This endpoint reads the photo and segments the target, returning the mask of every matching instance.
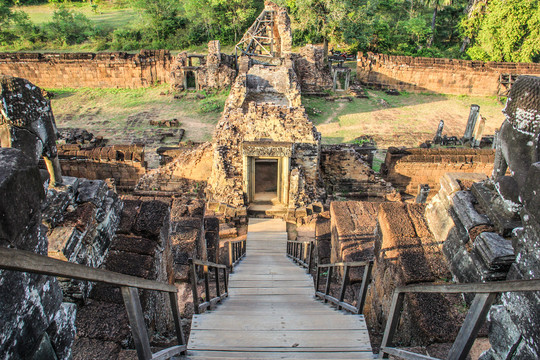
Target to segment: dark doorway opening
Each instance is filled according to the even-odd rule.
[[[185,73],[186,79],[186,88],[190,90],[196,90],[196,80],[195,73],[192,71],[186,71],[186,75]]]
[[[254,199],[257,201],[270,201],[277,197],[278,173],[278,159],[255,159],[255,195]]]

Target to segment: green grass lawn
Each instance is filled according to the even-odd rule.
[[[370,135],[381,149],[391,146],[417,146],[422,142],[433,138],[440,120],[445,120],[444,135],[462,137],[465,128],[471,103],[480,105],[480,114],[487,119],[484,135],[493,134],[495,129],[499,128],[504,118],[501,112],[503,105],[492,98],[458,96],[435,94],[419,94],[405,93],[399,96],[391,96],[379,91],[370,90],[368,99],[355,99],[351,102],[332,102],[320,97],[302,97],[309,117],[322,135],[322,141],[327,144],[346,142],[352,142],[359,136]],[[80,127],[118,143],[124,143],[148,133],[153,128],[148,124],[151,119],[166,120],[177,118],[182,122],[181,128],[186,130],[185,139],[196,141],[210,140],[228,94],[227,91],[208,95],[205,99],[197,100],[193,93],[181,99],[174,99],[173,95],[169,94],[168,85],[161,85],[156,87],[136,89],[54,89],[56,96],[52,101],[53,110],[59,127]]]
[[[503,105],[494,98],[490,97],[479,97],[457,96],[437,94],[420,94],[404,93],[398,96],[392,96],[380,91],[370,90],[368,99],[354,99],[350,102],[331,102],[323,98],[303,96],[303,102],[309,116],[322,134],[323,143],[353,142],[355,138],[366,135],[372,136],[380,147],[397,146],[417,146],[422,142],[433,138],[440,120],[445,120],[444,135],[462,137],[465,128],[471,104],[477,104],[481,107],[480,112],[486,119],[485,135],[494,134],[495,129],[499,128],[504,118],[501,112]]]
[[[113,7],[104,3],[99,4],[95,13],[89,3],[64,3],[62,4],[72,10],[82,13],[95,23],[95,25],[108,29],[114,29],[125,26],[136,21],[139,17],[138,13],[133,9],[128,7],[124,8]],[[19,7],[15,9],[26,12],[29,16],[31,21],[37,25],[41,25],[52,20],[53,14],[58,7],[56,4],[43,4],[41,5],[34,5]]]
[[[84,128],[98,136],[102,136],[110,140],[114,143],[130,143],[132,139],[137,139],[144,131],[156,128],[148,123],[152,120],[170,120],[175,118],[180,120],[182,128],[186,131],[184,140],[205,141],[210,139],[216,124],[221,114],[228,91],[223,91],[215,94],[207,95],[206,99],[196,100],[192,93],[181,99],[176,99],[168,92],[169,86],[165,84],[156,87],[135,89],[93,89],[89,88],[75,89],[47,89],[55,94],[51,102],[57,125],[62,128]]]

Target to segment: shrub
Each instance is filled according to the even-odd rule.
[[[65,45],[79,44],[88,39],[93,33],[91,21],[83,14],[68,10],[64,7],[61,7],[54,12],[52,21],[46,24],[45,25],[45,31],[49,40]]]
[[[207,98],[200,101],[199,104],[198,112],[201,113],[205,113],[218,112],[222,111],[224,107],[225,101],[224,99],[211,98]]]

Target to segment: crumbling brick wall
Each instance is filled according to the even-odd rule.
[[[322,145],[321,150],[320,169],[328,195],[343,197],[353,200],[374,201],[380,201],[395,195],[396,191],[392,186],[375,174],[369,164],[373,156],[374,148],[363,148],[357,145],[343,144],[337,145]]]
[[[357,58],[357,79],[367,85],[387,87],[416,92],[433,92],[460,95],[487,96],[497,95],[499,78],[500,74],[540,75],[540,64],[530,63],[487,62],[439,58],[428,58],[404,56],[396,56],[370,53],[364,54],[360,52]]]
[[[386,180],[390,182],[398,189],[412,196],[417,196],[418,184],[427,184],[431,187],[430,197],[434,196],[440,188],[440,179],[446,172],[480,173],[491,175],[493,168],[493,164],[495,153],[493,149],[469,149],[465,148],[461,149],[456,148],[442,149],[411,149],[401,150],[394,148],[390,148],[387,153],[384,165],[382,170]]]
[[[167,198],[156,199],[131,196],[123,196],[122,200],[125,206],[121,215],[119,227],[110,247],[102,267],[108,270],[166,283],[173,283],[174,279],[173,265],[170,237],[170,212],[171,200]],[[76,321],[77,335],[73,348],[73,359],[105,358],[110,359],[123,359],[135,355],[134,346],[123,301],[119,287],[98,282],[90,293],[90,300],[79,308]],[[156,291],[140,290],[141,304],[150,340],[154,345],[166,340],[173,330],[172,315],[168,294]]]
[[[114,177],[116,186],[120,189],[133,189],[139,180],[146,172],[146,164],[144,158],[144,146],[136,145],[122,145],[106,146],[91,148],[84,148],[80,145],[74,144],[58,145],[58,152],[63,175],[98,180],[102,180]]]
[[[236,60],[234,56],[221,53],[220,41],[216,40],[208,42],[208,55],[206,56],[191,54],[184,52],[179,53],[174,60],[171,66],[170,81],[171,88],[174,90],[185,90],[189,87],[187,79],[188,73],[191,72],[190,76],[193,76],[194,83],[196,90],[223,89],[230,87],[234,81],[236,74]]]
[[[156,83],[168,83],[171,61],[171,56],[168,50],[141,50],[140,54],[131,54],[123,52],[97,53],[0,53],[0,73],[25,78],[41,87],[50,88],[58,88],[67,87],[72,88],[85,87],[108,88],[136,88],[152,86]]]
[[[307,45],[305,47],[301,48],[299,54],[294,54],[294,63],[302,91],[302,93],[319,92],[332,89],[333,82],[328,64],[325,63],[325,52],[323,46]]]

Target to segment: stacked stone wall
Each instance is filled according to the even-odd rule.
[[[430,58],[403,56],[394,56],[370,53],[364,54],[360,52],[357,58],[357,79],[363,83],[368,85],[393,88],[415,92],[432,92],[461,95],[488,96],[497,95],[499,86],[499,78],[501,74],[530,75],[540,75],[540,64],[530,63],[486,62],[439,58]]]
[[[493,168],[493,163],[495,156],[495,151],[491,149],[460,149],[456,148],[444,149],[414,149],[400,150],[391,148],[388,152],[383,166],[383,170],[387,181],[391,182],[396,188],[410,195],[416,196],[419,184],[428,184],[431,189],[430,196],[433,196],[440,188],[440,180],[443,175],[448,172],[475,173],[482,173],[487,175],[491,175]]]
[[[48,88],[60,88],[64,87],[73,88],[85,87],[108,88],[137,88],[150,86],[156,83],[168,83],[172,57],[167,50],[143,50],[138,54],[131,54],[123,52],[99,53],[0,53],[0,73],[24,78],[41,87]]]
[[[374,254],[375,258],[372,276],[373,280],[368,291],[364,313],[369,328],[381,333],[388,319],[393,293],[396,287],[409,284],[438,283],[449,276],[448,266],[423,216],[425,204],[408,204],[400,202],[387,202],[381,204],[378,209],[377,230],[375,234]],[[464,315],[458,310],[462,303],[460,296],[436,294],[409,294],[405,303],[395,341],[403,346],[414,346],[431,344],[437,342],[450,342],[454,340]]]
[[[321,148],[321,159],[320,163],[321,173],[328,194],[334,196],[334,199],[341,197],[353,200],[374,201],[379,201],[390,198],[395,195],[396,192],[394,188],[384,180],[378,177],[369,165],[372,161],[373,155],[375,148],[365,148],[360,146],[348,144],[342,144],[338,145],[323,145]]]
[[[139,180],[146,172],[146,164],[144,158],[144,147],[139,145],[123,145],[107,146],[85,149],[78,145],[59,145],[58,152],[63,175],[98,180],[102,180],[114,177],[116,186],[120,188],[133,188],[137,184]]]

